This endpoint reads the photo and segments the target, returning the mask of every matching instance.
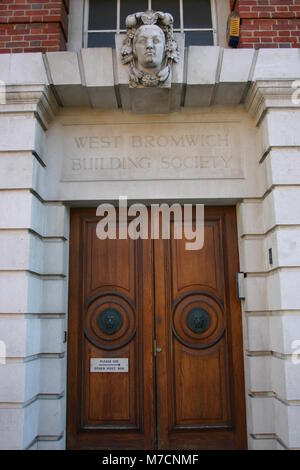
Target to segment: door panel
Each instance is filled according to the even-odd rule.
[[[185,240],[157,240],[154,258],[156,295],[155,300],[157,345],[162,351],[157,356],[158,442],[160,448],[171,449],[225,449],[245,447],[245,420],[241,323],[241,313],[236,291],[235,278],[238,266],[235,219],[235,208],[205,208],[205,230],[204,247],[198,251],[185,251]]]
[[[205,246],[199,251],[185,251],[185,240],[99,240],[96,235],[97,218],[94,209],[76,209],[71,212],[68,372],[68,409],[67,444],[70,449],[222,449],[245,447],[245,418],[240,304],[236,294],[235,277],[238,270],[237,241],[234,208],[205,208]],[[107,359],[128,359],[128,372],[92,372],[91,360]],[[153,348],[154,338],[158,349],[156,355]]]
[[[150,241],[116,240],[99,240],[96,235],[96,225],[99,220],[95,215],[95,210],[72,210],[71,219],[70,292],[69,301],[69,350],[68,373],[68,447],[89,449],[154,448],[155,431],[153,343],[154,316],[153,311],[152,249]],[[92,372],[91,359],[114,359],[128,359],[128,372]]]
[[[173,295],[175,299],[182,294],[185,290],[192,290],[200,285],[206,288],[213,290],[221,296],[223,289],[223,261],[220,254],[220,232],[219,221],[215,220],[206,220],[204,231],[204,238],[205,242],[201,250],[185,250],[185,244],[186,240],[172,239],[170,244],[171,270],[171,274],[173,286]]]

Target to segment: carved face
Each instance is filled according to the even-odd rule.
[[[135,37],[133,43],[133,52],[139,66],[143,69],[151,69],[152,73],[154,70],[152,69],[158,70],[161,66],[163,59],[165,47],[165,37],[164,33],[161,28],[155,25],[143,25],[137,29]]]

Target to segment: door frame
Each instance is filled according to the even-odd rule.
[[[226,224],[227,232],[227,236],[234,236],[235,241],[234,262],[228,265],[231,269],[231,271],[238,272],[239,270],[239,238],[237,228],[238,211],[236,209],[236,205],[232,206],[206,206],[217,210],[221,210],[225,207],[231,207],[232,213],[232,224]],[[245,379],[246,366],[244,359],[244,349],[243,345],[244,333],[242,326],[242,308],[240,300],[237,298],[232,299],[235,306],[240,312],[239,319],[239,327],[237,324],[231,325],[235,328],[239,328],[240,331],[239,346],[233,344],[233,350],[241,349],[243,357],[243,367],[242,382],[243,394],[241,398],[244,402],[244,410],[245,408],[245,402],[247,398],[247,394],[245,392],[245,387],[244,383]],[[70,386],[69,373],[69,363],[70,359],[69,354],[69,347],[68,350],[68,359],[66,364],[67,370],[67,400],[69,400],[69,390]],[[72,289],[72,281],[69,275],[68,290],[69,297],[68,318],[68,329],[70,322],[70,293]],[[242,447],[246,448],[247,444],[246,429],[246,425],[245,423],[244,428],[245,431],[242,440],[244,443]],[[73,244],[72,239],[70,240],[69,259],[71,262],[71,256]],[[233,280],[236,276],[232,277],[231,288],[235,288]],[[89,206],[90,211],[96,210],[96,207]],[[66,436],[67,438],[68,426],[66,422]],[[79,206],[83,209],[87,209],[87,207]],[[72,209],[76,209],[76,207],[72,205]],[[153,350],[152,358],[154,358],[154,352]],[[154,372],[157,366],[154,365]],[[151,341],[151,345],[153,348],[153,342]],[[68,406],[66,406],[66,411],[67,413]],[[184,204],[183,200],[180,204]],[[247,416],[245,412],[243,416]],[[74,261],[76,265],[75,259]]]

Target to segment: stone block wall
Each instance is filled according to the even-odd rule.
[[[0,162],[0,211],[1,215],[0,228],[0,341],[5,344],[6,360],[0,366],[0,448],[5,449],[48,449],[59,449],[64,447],[65,427],[66,340],[65,333],[66,329],[68,254],[68,210],[63,204],[46,202],[38,187],[38,182],[44,179],[46,170],[43,160],[42,144],[47,126],[47,118],[55,109],[54,101],[51,105],[44,85],[46,78],[41,54],[15,54],[7,57],[14,57],[18,60],[25,58],[30,61],[29,73],[36,86],[26,90],[23,98],[30,94],[31,106],[23,105],[13,98],[9,105],[9,92],[6,104],[2,105],[2,111],[6,110],[5,116],[0,112],[0,139],[1,143]],[[22,66],[23,79],[26,83],[26,67]],[[4,71],[12,68],[6,63]],[[32,62],[33,56],[38,59]]]
[[[300,368],[297,353],[300,342],[300,318],[299,313],[300,295],[298,286],[300,282],[300,240],[299,236],[300,208],[299,135],[298,130],[300,115],[299,109],[288,110],[287,105],[280,108],[269,109],[268,113],[252,113],[256,117],[261,146],[260,161],[261,170],[265,176],[265,192],[261,198],[245,199],[238,207],[239,242],[240,248],[240,268],[246,275],[246,298],[243,304],[245,366],[246,373],[247,419],[250,449],[299,449],[300,441]],[[254,87],[247,100],[248,109],[253,112],[256,107],[254,103],[258,90]]]

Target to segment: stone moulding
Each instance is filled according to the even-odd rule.
[[[151,87],[130,89],[127,68],[123,66],[119,53],[125,36],[119,35],[116,51],[108,48],[82,49],[80,53],[64,52],[41,54],[0,54],[0,78],[6,97],[0,104],[1,112],[18,112],[35,111],[46,128],[60,106],[67,107],[89,107],[101,109],[113,109],[136,110],[140,113],[150,114],[165,113],[188,106],[195,107],[216,105],[229,106],[244,104],[257,121],[266,107],[296,107],[300,105],[292,101],[296,81],[300,75],[300,52],[296,49],[276,51],[276,61],[272,62],[273,50],[263,49],[256,52],[252,50],[235,50],[223,49],[216,46],[193,46],[186,49],[185,62],[174,64],[170,89]],[[169,95],[164,95],[164,108],[160,107],[163,97],[159,94],[169,91]],[[289,60],[292,65],[287,71],[286,65]]]
[[[0,104],[0,112],[21,113],[33,112],[44,130],[48,130],[47,129],[59,110],[59,104],[52,87],[48,85],[26,85],[22,86],[18,85],[6,85],[5,96],[4,102]]]
[[[296,89],[294,80],[258,80],[253,82],[246,97],[245,105],[247,110],[254,118],[258,125],[267,109],[274,108],[297,108],[300,104],[293,100],[293,95]]]

